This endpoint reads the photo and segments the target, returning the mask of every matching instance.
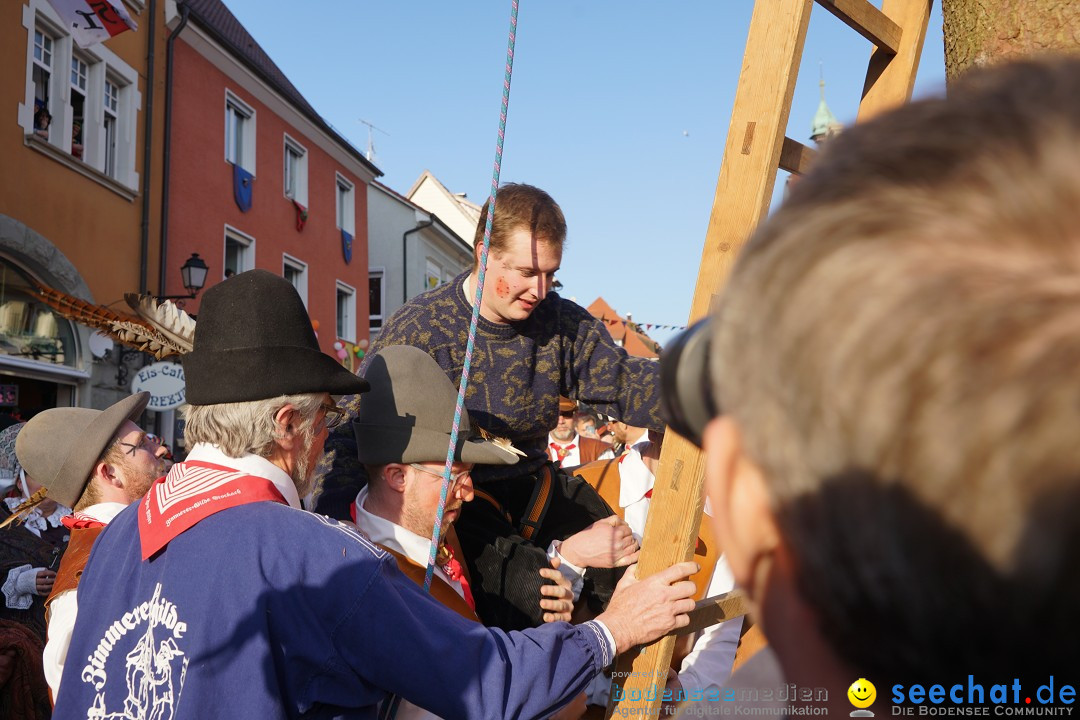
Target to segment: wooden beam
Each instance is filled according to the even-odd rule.
[[[896,53],[877,48],[871,54],[857,120],[862,122],[882,112],[904,103],[910,99],[920,59],[933,0],[882,0],[882,11],[904,29]]]
[[[900,50],[901,36],[901,27],[888,16],[867,0],[816,0],[819,5],[838,18],[884,52],[895,55]]]
[[[812,161],[816,157],[817,151],[797,141],[785,136],[783,140],[779,162],[779,168],[797,175],[802,175],[807,172]]]
[[[698,601],[696,607],[690,614],[690,622],[688,626],[676,630],[673,634],[679,636],[695,633],[722,622],[746,615],[749,611],[749,600],[743,591],[737,589],[728,593]]]
[[[757,0],[754,7],[722,163],[705,242],[690,317],[693,321],[706,315],[749,234],[768,211],[802,53],[813,0]],[[692,557],[703,507],[702,491],[703,457],[693,444],[669,430],[663,446],[637,574],[643,578]],[[657,717],[675,639],[673,635],[620,658],[619,669],[634,672],[625,678],[623,700],[608,705],[608,718],[617,710],[631,712],[637,717]],[[636,698],[655,698],[630,701],[636,688]]]

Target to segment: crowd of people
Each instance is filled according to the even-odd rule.
[[[944,98],[918,101],[842,132],[744,247],[713,315],[693,328],[706,352],[665,358],[720,410],[678,429],[702,441],[707,499],[694,559],[640,579],[636,570],[665,430],[658,363],[628,356],[584,309],[550,291],[568,230],[561,209],[546,192],[525,184],[499,189],[468,391],[455,447],[449,445],[488,208],[482,210],[474,267],[454,281],[414,298],[388,320],[357,375],[321,352],[301,298],[285,279],[260,269],[240,273],[206,291],[187,356],[186,459],[168,468],[161,445],[138,426],[148,395],[133,395],[104,410],[54,408],[0,432],[0,479],[9,494],[0,505],[0,713],[6,718],[359,718],[580,717],[608,703],[615,657],[685,626],[696,600],[743,588],[753,611],[686,637],[665,682],[707,702],[675,710],[721,712],[722,689],[827,688],[805,699],[832,713],[849,714],[848,686],[857,678],[877,678],[880,702],[919,702],[904,689],[957,682],[1075,683],[1080,452],[1073,436],[1080,391],[1073,379],[1080,346],[1080,60],[1047,58],[973,72]]]

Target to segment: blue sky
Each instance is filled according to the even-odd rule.
[[[566,295],[586,306],[599,296],[640,323],[682,325],[686,324],[753,6],[753,0],[521,0],[501,181],[529,182],[549,191],[566,212],[569,230],[560,278]],[[492,175],[510,11],[510,0],[380,0],[310,0],[302,4],[272,0],[224,0],[226,4],[321,115],[362,150],[367,147],[366,119],[389,134],[375,133],[376,162],[387,185],[404,193],[426,168],[452,189],[482,204]],[[807,144],[811,120],[819,104],[819,68],[823,68],[829,107],[846,124],[856,115],[870,44],[815,4],[787,134]],[[939,92],[945,87],[940,8],[934,4],[915,95]],[[655,329],[649,334],[664,343],[672,333]]]

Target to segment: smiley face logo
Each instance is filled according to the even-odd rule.
[[[847,694],[849,700],[854,707],[862,709],[866,708],[873,704],[876,697],[876,688],[872,683],[864,678],[861,678],[852,683],[848,689]]]

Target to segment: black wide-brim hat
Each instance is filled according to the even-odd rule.
[[[35,415],[18,434],[15,444],[15,453],[22,468],[35,482],[46,488],[48,497],[67,507],[73,507],[81,496],[97,463],[114,440],[122,425],[128,420],[135,421],[143,413],[150,399],[150,392],[141,392],[125,398],[103,411],[84,408],[52,408]]]
[[[304,304],[292,284],[269,271],[258,269],[237,274],[206,291],[201,303],[191,352],[182,357],[186,381],[186,399],[189,404],[202,405],[263,400],[285,395],[326,392],[335,395],[364,393],[370,388],[368,382],[345,368],[337,361],[321,351]]]
[[[383,465],[389,463],[443,462],[447,457],[457,398],[457,391],[441,367],[425,352],[415,347],[398,345],[385,347],[372,357],[365,374],[373,389],[360,400],[358,413],[353,425],[359,460],[365,465]],[[488,440],[473,437],[468,412],[463,412],[454,457],[458,462],[508,465],[518,462],[518,455]]]

